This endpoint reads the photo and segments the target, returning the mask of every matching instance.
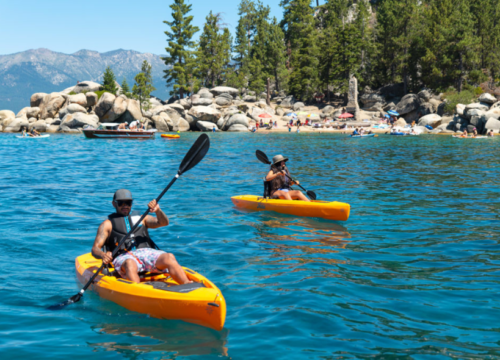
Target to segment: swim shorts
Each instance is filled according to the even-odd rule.
[[[120,272],[122,264],[128,259],[133,259],[136,263],[138,268],[138,272],[146,271],[151,272],[162,273],[166,273],[169,271],[167,269],[163,270],[156,269],[156,262],[160,255],[164,254],[164,251],[148,248],[143,248],[141,249],[133,250],[121,255],[114,259],[113,264],[116,270],[116,271]]]

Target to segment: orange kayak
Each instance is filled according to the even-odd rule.
[[[226,315],[226,302],[220,290],[208,279],[195,271],[184,267],[187,277],[195,283],[180,285],[166,274],[153,274],[145,275],[140,284],[129,281],[119,277],[112,276],[114,269],[110,268],[109,275],[100,274],[90,288],[98,293],[101,297],[114,302],[123,307],[133,311],[149,315],[153,317],[163,319],[180,320],[214,329],[219,331],[223,329]],[[91,254],[87,253],[76,258],[75,263],[77,277],[82,284],[86,284],[90,278],[101,265],[103,260],[94,258]]]
[[[267,199],[259,196],[251,195],[233,196],[231,199],[235,206],[239,208],[257,211],[274,211],[280,213],[304,217],[316,217],[331,220],[344,221],[348,220],[350,212],[350,204],[339,202],[332,202],[315,200],[310,202],[297,200]]]
[[[164,138],[180,138],[180,135],[168,134],[161,134],[161,137]]]

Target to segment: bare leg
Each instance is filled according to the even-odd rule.
[[[120,273],[121,273],[123,277],[124,274],[126,278],[136,283],[140,283],[140,279],[138,275],[138,270],[137,263],[132,259],[127,259],[123,264],[120,269]]]
[[[278,190],[272,195],[275,195],[279,197],[280,199],[291,200],[292,200],[292,197],[291,197],[289,192],[281,191],[282,190]]]
[[[290,191],[290,195],[293,199],[298,200],[306,201],[310,201],[302,192],[297,190],[292,190],[294,191]]]
[[[168,269],[169,273],[175,281],[181,284],[191,283],[186,274],[182,268],[178,263],[173,254],[167,253],[163,253],[165,254],[160,255],[157,260],[155,265],[158,270],[163,270]]]

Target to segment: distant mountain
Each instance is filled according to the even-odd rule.
[[[166,99],[170,96],[163,77],[166,67],[160,56],[148,53],[141,53],[134,51],[121,49],[104,53],[87,50],[81,50],[73,54],[64,54],[41,48],[8,55],[0,55],[0,110],[8,109],[17,112],[22,108],[29,105],[29,101],[32,94],[38,92],[57,92],[74,85],[79,81],[89,80],[101,83],[104,70],[107,66],[111,67],[120,85],[125,76],[131,89],[135,76],[140,70],[143,60],[147,60],[152,66],[154,85],[157,89],[152,94],[162,99]]]

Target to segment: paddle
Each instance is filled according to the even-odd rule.
[[[263,163],[270,165],[271,163],[265,153],[259,150],[256,150],[256,155],[259,160]],[[310,199],[315,200],[317,199],[315,192],[311,191],[307,191],[305,188],[298,184],[297,184],[301,189],[305,191],[307,195]],[[285,174],[291,181],[295,181],[286,173]]]
[[[177,173],[160,195],[156,199],[157,204],[163,196],[180,176],[198,164],[204,157],[208,151],[210,146],[210,142],[209,137],[205,134],[201,134],[185,156],[179,167],[179,169]],[[49,310],[58,310],[63,308],[68,305],[79,301],[87,289],[104,267],[103,263],[86,284],[80,291],[80,292],[70,298],[65,302],[48,307]],[[149,213],[149,208],[135,224],[131,229],[122,239],[118,245],[114,250],[112,254],[113,259],[123,244],[130,236]]]

